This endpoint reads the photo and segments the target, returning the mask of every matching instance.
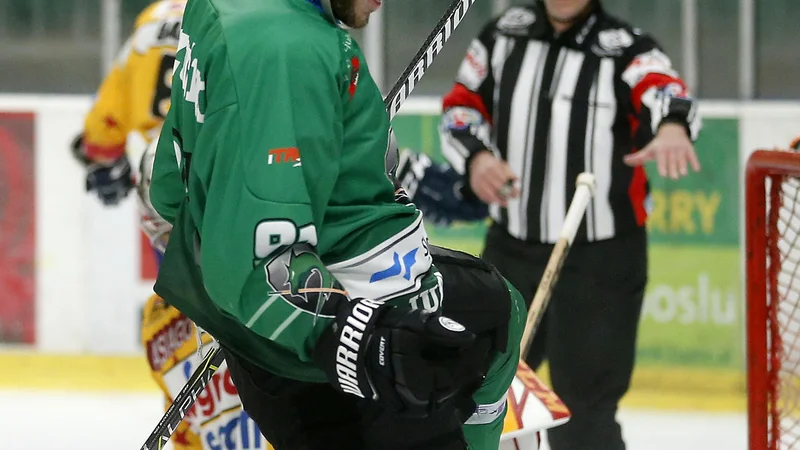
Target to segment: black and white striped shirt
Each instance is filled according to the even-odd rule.
[[[467,175],[470,157],[479,151],[490,150],[507,162],[520,179],[520,197],[510,200],[507,208],[490,205],[490,216],[514,237],[526,241],[552,243],[556,241],[573,194],[578,174],[587,170],[595,175],[598,188],[576,237],[579,242],[607,239],[645,225],[648,187],[644,168],[630,168],[623,163],[623,156],[646,145],[664,121],[684,123],[693,140],[701,128],[695,104],[667,57],[651,37],[606,14],[599,6],[581,23],[557,37],[538,3],[531,7],[513,7],[499,18],[490,22],[471,44],[463,61],[453,90],[443,98],[442,152],[457,171]]]

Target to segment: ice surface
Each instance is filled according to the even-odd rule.
[[[42,450],[46,449],[83,450],[138,450],[161,416],[163,406],[161,397],[155,394],[105,393],[81,393],[42,391],[0,391],[0,436],[3,440],[2,448],[9,450]],[[685,413],[627,409],[619,413],[629,450],[746,450],[746,422],[744,414],[719,414],[689,412]]]

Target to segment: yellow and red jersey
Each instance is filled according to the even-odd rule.
[[[147,7],[138,17],[132,34],[120,52],[114,65],[101,84],[94,104],[85,122],[84,143],[86,156],[93,161],[103,162],[115,160],[124,154],[128,133],[139,132],[147,141],[157,136],[170,105],[170,95],[174,62],[186,0],[160,0]]]
[[[175,450],[274,450],[261,434],[256,424],[241,408],[241,403],[226,364],[224,362],[214,374],[206,388],[200,394],[171,439]],[[198,351],[197,329],[192,321],[154,294],[146,303],[143,313],[141,337],[153,378],[165,395],[165,402],[168,407],[201,362],[202,358]],[[204,344],[210,344],[211,338],[205,333],[202,339]]]

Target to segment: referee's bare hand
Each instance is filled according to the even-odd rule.
[[[639,151],[625,156],[623,161],[630,166],[640,166],[649,161],[656,161],[659,174],[663,177],[668,176],[674,180],[687,175],[689,164],[695,172],[700,171],[700,165],[692,143],[687,134],[685,127],[679,124],[668,123],[661,126],[656,136],[645,148]]]
[[[506,208],[508,198],[515,198],[519,195],[519,191],[515,184],[518,178],[511,169],[506,162],[496,157],[490,151],[481,151],[473,157],[470,163],[470,186],[479,199],[485,203],[490,204],[499,204]],[[512,188],[510,192],[504,188],[509,182],[513,183]]]

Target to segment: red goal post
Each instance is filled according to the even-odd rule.
[[[747,371],[749,450],[777,450],[800,448],[800,154],[787,151],[758,150],[747,161],[745,180],[747,335]]]

